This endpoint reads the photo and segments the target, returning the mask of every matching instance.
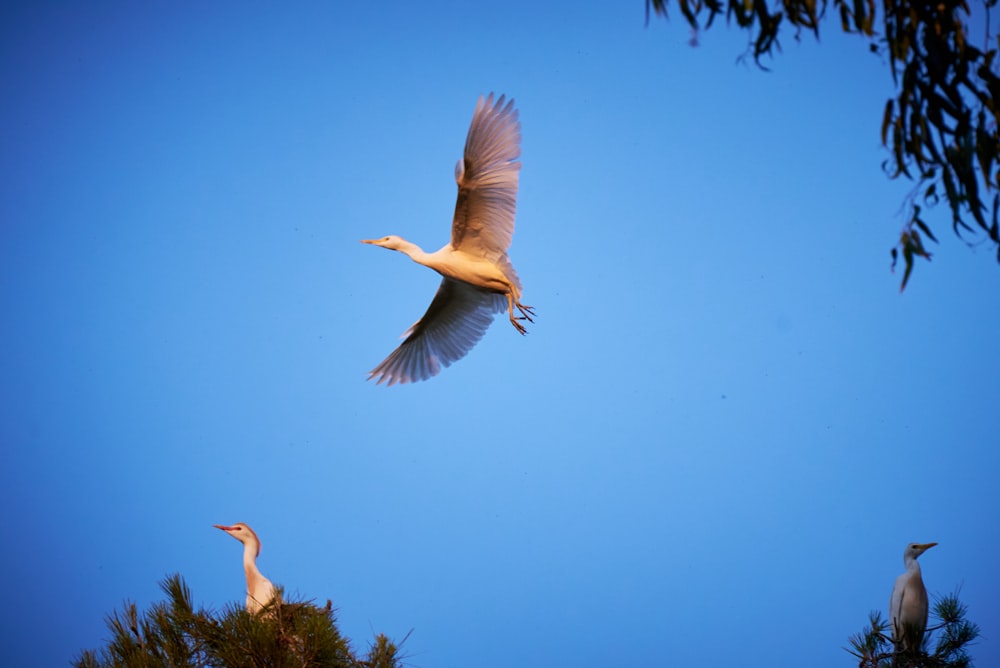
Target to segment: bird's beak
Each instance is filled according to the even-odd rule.
[[[361,243],[370,244],[375,244],[376,242],[376,240],[367,239],[363,239],[362,238]]]
[[[935,542],[930,542],[932,543],[920,544],[916,546],[918,550],[917,552],[917,556],[922,555],[925,551],[935,546],[939,543]]]
[[[219,525],[215,524],[211,526],[224,531],[228,531],[232,528],[231,527],[223,525]]]

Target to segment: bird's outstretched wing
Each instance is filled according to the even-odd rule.
[[[506,103],[502,94],[494,105],[492,92],[486,99],[479,97],[468,134],[463,158],[456,166],[456,178],[458,193],[452,231],[452,247],[493,260],[504,256],[511,242],[514,229],[519,172],[522,163],[516,161],[520,154],[520,125],[513,99]]]
[[[369,380],[376,378],[378,384],[385,382],[389,385],[425,380],[439,373],[442,367],[446,367],[465,356],[483,336],[496,314],[506,309],[506,299],[503,295],[487,292],[455,280],[444,278],[432,302],[423,317],[405,333],[406,340],[370,373]]]

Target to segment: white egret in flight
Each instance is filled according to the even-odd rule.
[[[436,252],[427,253],[414,244],[394,235],[362,242],[403,252],[414,261],[437,271],[444,277],[425,315],[405,332],[403,343],[371,371],[369,378],[388,385],[426,380],[467,354],[482,337],[496,314],[506,309],[511,323],[522,334],[527,333],[520,320],[532,321],[533,309],[521,303],[521,284],[506,253],[513,235],[520,164],[520,125],[513,99],[506,103],[502,94],[494,105],[492,92],[487,98],[478,100],[467,137],[463,158],[456,164],[457,200],[452,226],[451,241]]]
[[[276,592],[274,585],[259,571],[256,565],[256,559],[259,554],[261,543],[255,532],[247,525],[243,523],[237,523],[231,526],[219,525],[213,525],[243,543],[244,547],[243,562],[247,584],[246,608],[249,613],[256,614],[274,599]]]
[[[892,635],[897,651],[916,651],[921,647],[924,633],[926,629],[928,616],[928,596],[922,580],[921,571],[917,558],[938,543],[933,542],[924,544],[912,543],[905,548],[904,555],[905,572],[897,578],[891,595],[889,612]]]

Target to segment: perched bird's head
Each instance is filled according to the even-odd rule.
[[[904,552],[904,561],[911,559],[915,559],[932,547],[937,546],[937,542],[920,544],[918,543],[910,543],[906,548]]]
[[[389,235],[379,239],[361,240],[362,243],[379,246],[385,248],[393,250],[400,250],[403,244],[405,243],[401,237],[394,235]]]
[[[257,555],[259,556],[261,544],[257,535],[249,526],[244,523],[237,523],[231,526],[221,525],[212,525],[215,527],[227,533],[244,544],[253,546]]]

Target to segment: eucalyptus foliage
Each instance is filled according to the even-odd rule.
[[[322,608],[303,601],[282,601],[280,596],[257,615],[253,615],[234,603],[218,613],[203,609],[195,610],[190,591],[180,576],[175,574],[160,583],[168,600],[153,604],[148,611],[140,613],[134,603],[127,603],[106,619],[111,638],[102,650],[85,652],[72,664],[77,668],[348,668],[400,668],[402,659],[396,645],[380,633],[364,658],[359,658],[338,631],[330,601]]]
[[[905,202],[907,221],[891,254],[893,268],[900,254],[905,263],[900,290],[905,289],[916,257],[930,258],[924,239],[938,242],[922,212],[944,200],[948,207],[954,233],[971,245],[985,242],[995,248],[1000,262],[1000,102],[1000,63],[997,59],[998,38],[990,28],[990,13],[998,0],[974,0],[986,15],[982,33],[970,34],[970,6],[965,0],[716,0],[675,0],[675,6],[693,30],[708,29],[720,14],[750,34],[748,49],[757,63],[780,47],[778,37],[783,26],[798,39],[803,31],[819,36],[820,24],[831,9],[844,32],[864,36],[871,51],[889,60],[895,93],[887,100],[881,120],[881,140],[891,154],[882,167],[891,178],[905,176],[916,184]],[[666,18],[669,0],[646,0],[647,22],[650,9]]]

